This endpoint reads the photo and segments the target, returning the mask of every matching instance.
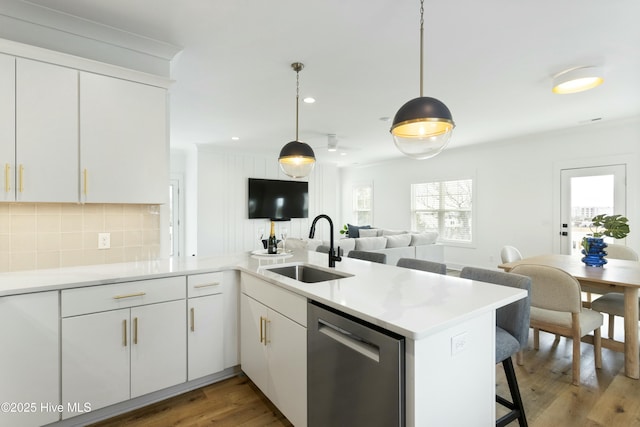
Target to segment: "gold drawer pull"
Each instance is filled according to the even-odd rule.
[[[260,342],[263,343],[264,341],[263,323],[265,319],[262,315],[260,318]]]
[[[136,316],[134,319],[134,344],[138,344],[138,319]]]
[[[212,283],[196,285],[193,287],[196,289],[211,287],[216,286],[220,284],[219,282],[212,282]]]
[[[123,346],[126,347],[127,345],[127,320],[123,320]]]
[[[88,172],[86,168],[83,171],[83,193],[85,197],[87,194],[87,190]]]
[[[191,324],[190,329],[193,333],[195,330],[195,308],[191,308],[190,311],[190,320]]]
[[[11,190],[10,183],[10,170],[11,168],[9,164],[7,164],[9,163],[5,164],[5,192],[9,192]]]
[[[112,298],[117,300],[120,299],[130,298],[134,297],[143,296],[147,294],[144,292],[140,292],[136,293],[121,295],[117,295]]]
[[[24,166],[21,164],[19,167],[19,191],[21,194],[24,190]]]

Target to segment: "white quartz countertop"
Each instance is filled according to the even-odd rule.
[[[246,253],[213,257],[195,257],[18,272],[0,273],[0,296],[116,283],[154,278],[234,269],[263,278],[269,282],[357,317],[412,339],[417,340],[487,311],[493,310],[526,296],[526,291],[474,281],[347,258],[337,263],[334,270],[352,275],[346,278],[316,283],[303,283],[269,271],[269,267],[303,263],[309,263],[328,270],[327,254],[302,251],[287,259],[270,259],[256,257]]]

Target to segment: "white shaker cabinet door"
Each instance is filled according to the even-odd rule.
[[[191,298],[188,301],[189,322],[188,327],[188,381],[224,370],[223,305],[223,294],[216,294],[201,297]]]
[[[165,89],[111,77],[82,72],[80,76],[80,140],[81,198],[84,202],[101,203],[166,203],[168,196],[168,168],[167,95]]]
[[[273,310],[269,310],[268,317],[269,321],[266,333],[269,351],[268,358],[269,374],[269,389],[273,403],[284,413],[289,421],[296,426],[306,426],[307,420],[307,329]]]
[[[82,408],[84,403],[90,403],[93,410],[129,399],[130,368],[129,363],[131,326],[129,308],[92,314],[62,318],[62,403],[65,409],[70,405],[79,404],[78,409]],[[66,411],[63,418],[69,418],[80,413]]]
[[[187,360],[186,355],[186,332],[185,299],[174,301],[131,308],[131,398],[136,397],[181,383],[186,381]]]
[[[0,297],[0,328],[2,339],[0,354],[0,402],[6,402],[13,405],[0,412],[0,425],[17,427],[42,425],[57,421],[60,413],[55,410],[43,410],[41,404],[59,405],[59,360],[58,339],[59,335],[58,318],[58,291]]]
[[[16,163],[15,168],[17,200],[25,202],[78,202],[78,186],[79,182],[78,165],[78,72],[72,69],[21,58],[16,58]]]
[[[268,380],[269,375],[267,357],[267,347],[265,341],[265,331],[268,313],[267,307],[244,294],[241,294],[241,331],[240,335],[241,345],[241,368],[246,374],[260,389],[263,393],[269,397]]]
[[[0,54],[0,124],[0,161],[0,165],[2,176],[1,181],[2,189],[0,201],[15,201],[15,58],[10,56]]]

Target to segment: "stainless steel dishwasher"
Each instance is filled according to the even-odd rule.
[[[349,426],[386,426],[405,426],[404,338],[329,307],[311,301],[308,305],[308,363],[307,367],[308,385],[308,427]]]

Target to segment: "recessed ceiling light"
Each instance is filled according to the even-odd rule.
[[[235,136],[231,137],[231,139],[235,141],[236,141],[240,139],[239,137]]]
[[[553,77],[553,86],[552,91],[557,94],[570,94],[585,91],[596,87],[603,83],[604,79],[602,69],[599,67],[590,67],[577,67],[559,73]]]
[[[316,102],[315,98],[311,97],[305,97],[303,100],[304,104],[305,103],[311,104]]]

